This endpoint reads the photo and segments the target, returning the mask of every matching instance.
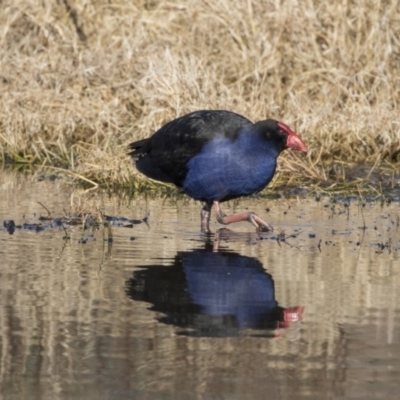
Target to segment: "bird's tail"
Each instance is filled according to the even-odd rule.
[[[141,139],[141,140],[133,142],[128,145],[129,152],[128,155],[135,161],[137,160],[145,154],[145,152],[143,148],[148,141],[148,139]]]

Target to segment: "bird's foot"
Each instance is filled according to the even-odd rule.
[[[248,214],[248,219],[256,228],[257,232],[273,232],[273,227],[255,214],[256,213],[251,212],[249,213]]]
[[[254,212],[234,214],[232,215],[225,215],[221,210],[217,214],[217,221],[222,224],[226,225],[232,223],[244,221],[248,221],[253,224],[256,228],[258,232],[273,232],[273,227],[269,224],[256,215]]]
[[[214,205],[217,212],[216,217],[218,222],[225,225],[237,222],[248,221],[253,224],[256,228],[258,232],[273,232],[273,227],[259,217],[253,212],[247,212],[229,215],[224,214],[222,210],[218,201],[214,201]],[[211,210],[211,206],[209,205],[203,208],[203,211],[209,209]]]

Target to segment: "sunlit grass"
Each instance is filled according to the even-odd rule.
[[[395,0],[385,2],[353,0],[325,1],[269,0],[211,1],[203,0],[149,1],[101,0],[93,2],[67,0],[60,2],[27,0],[20,2],[5,1],[0,3],[0,158],[6,164],[40,165],[63,171],[75,181],[95,186],[100,185],[147,190],[157,186],[138,174],[128,157],[126,147],[128,143],[151,134],[170,119],[198,109],[226,109],[240,113],[255,121],[269,117],[282,120],[291,126],[306,142],[310,150],[307,158],[288,152],[283,155],[274,185],[294,185],[311,182],[326,185],[360,184],[347,175],[346,168],[349,164],[360,163],[397,170],[400,151],[399,89],[400,77],[400,4]],[[369,173],[358,178],[367,182]]]

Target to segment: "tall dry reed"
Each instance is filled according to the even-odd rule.
[[[281,119],[293,127],[308,143],[311,152],[306,160],[286,155],[280,164],[290,177],[302,175],[322,181],[328,179],[324,165],[330,162],[352,162],[378,164],[384,160],[395,164],[400,158],[400,120],[398,108],[400,97],[400,3],[396,0],[340,0],[333,2],[318,0],[217,0],[144,0],[140,1],[32,0],[19,1],[3,0],[0,5],[0,157],[5,161],[48,164],[59,168],[68,168],[73,174],[102,183],[128,185],[136,171],[126,155],[126,145],[131,141],[149,135],[168,120],[196,109],[230,109],[257,121],[266,117]]]

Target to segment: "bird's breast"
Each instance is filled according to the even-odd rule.
[[[266,144],[256,138],[251,138],[241,133],[235,141],[222,137],[217,137],[203,146],[200,152],[189,161],[187,165],[188,172],[183,183],[183,188],[188,195],[196,199],[206,201],[221,201],[249,195],[259,192],[269,183],[275,173],[277,153]]]

